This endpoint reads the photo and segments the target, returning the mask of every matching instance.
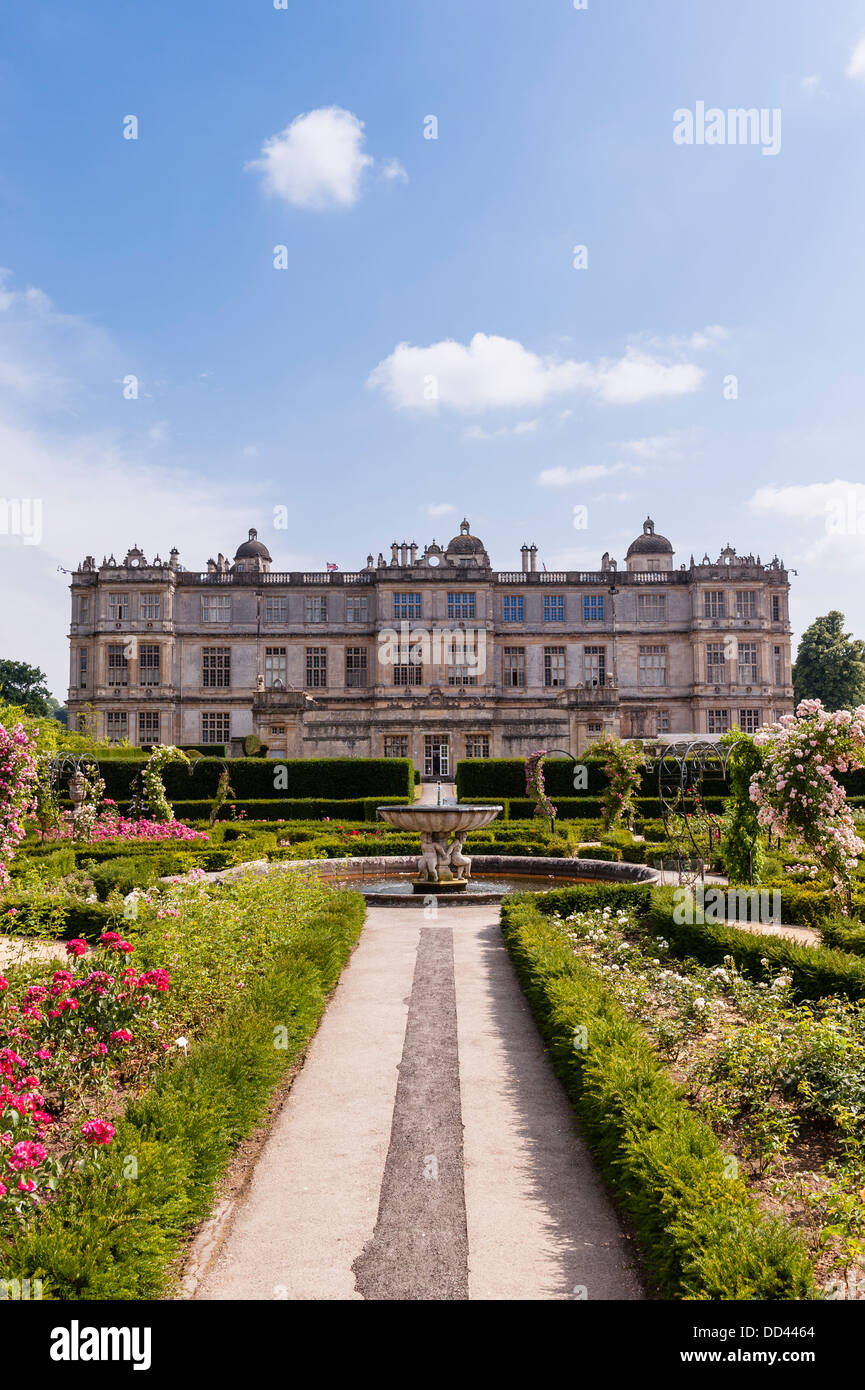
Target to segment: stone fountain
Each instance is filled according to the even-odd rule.
[[[378,807],[378,814],[396,828],[420,834],[421,846],[417,875],[412,882],[413,891],[419,893],[453,893],[466,891],[471,874],[471,859],[462,851],[466,832],[489,825],[504,810],[501,805],[479,806],[442,801],[439,787],[439,802],[435,805]]]

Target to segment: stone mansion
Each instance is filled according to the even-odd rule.
[[[518,570],[494,571],[483,543],[465,522],[446,546],[397,543],[359,571],[275,572],[269,551],[252,529],[231,562],[221,554],[202,572],[184,569],[174,549],[166,561],[132,548],[122,560],[86,558],[71,578],[69,726],[131,743],[226,744],[237,754],[246,735],[257,734],[273,756],[409,756],[425,777],[449,776],[459,758],[521,756],[541,747],[579,753],[605,731],[641,738],[687,734],[717,735],[735,723],[749,731],[793,709],[787,574],[777,557],[767,564],[726,546],[717,557],[674,567],[673,547],[648,518],[620,567],[605,553],[597,571],[539,572],[536,546],[523,545]]]

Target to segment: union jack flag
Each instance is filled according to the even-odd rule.
[[[336,563],[326,562],[326,571],[338,571],[339,567]]]

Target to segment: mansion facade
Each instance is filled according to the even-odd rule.
[[[787,571],[777,557],[767,564],[725,546],[718,558],[674,566],[673,547],[648,518],[621,567],[605,553],[598,571],[538,571],[536,546],[523,545],[520,569],[494,572],[485,548],[465,521],[447,546],[399,543],[358,571],[278,572],[254,529],[230,561],[221,554],[199,573],[181,567],[178,552],[150,561],[135,547],[122,560],[86,558],[71,577],[69,726],[130,744],[226,744],[235,755],[253,733],[278,757],[410,756],[426,778],[451,776],[459,758],[524,756],[540,747],[578,754],[605,732],[640,738],[719,734],[735,724],[749,731],[793,710]]]

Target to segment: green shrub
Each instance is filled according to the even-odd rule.
[[[209,1214],[217,1181],[226,1169],[234,1148],[261,1120],[273,1089],[297,1061],[317,1026],[327,999],[359,934],[365,911],[359,894],[336,893],[269,962],[267,970],[246,989],[190,1049],[189,1057],[160,1072],[143,1098],[132,1101],[116,1127],[116,1139],[102,1157],[100,1173],[70,1173],[38,1222],[24,1228],[5,1259],[5,1278],[42,1278],[44,1298],[55,1300],[140,1300],[157,1298],[169,1289],[169,1266],[181,1250],[189,1229]],[[283,1020],[288,1029],[288,1046],[275,1048],[273,1020]],[[130,1154],[138,1159],[138,1179],[130,1182],[124,1166]]]
[[[688,1108],[672,1078],[661,1067],[645,1034],[608,994],[601,976],[573,953],[560,929],[522,895],[505,900],[501,911],[504,938],[546,1044],[552,1064],[572,1099],[584,1134],[615,1197],[636,1230],[648,1270],[664,1298],[704,1300],[798,1300],[816,1297],[810,1261],[796,1233],[778,1218],[763,1216],[739,1177],[729,1177],[725,1156],[710,1128]],[[584,1028],[588,1047],[575,1046],[576,1030]]]
[[[608,908],[612,911],[631,910],[643,915],[648,911],[652,898],[652,886],[648,884],[605,882],[592,882],[571,885],[536,895],[534,901],[538,911],[545,915],[556,914],[566,916],[571,913]]]
[[[579,859],[591,859],[610,862],[620,862],[622,858],[622,852],[618,847],[602,845],[580,848],[575,856]]]
[[[722,965],[725,955],[732,955],[741,971],[755,978],[764,979],[767,971],[760,961],[768,960],[770,970],[776,974],[783,969],[791,975],[794,996],[798,1000],[815,1000],[831,995],[837,995],[854,1000],[865,999],[865,962],[855,955],[826,947],[802,946],[785,937],[761,934],[723,924],[709,923],[688,925],[676,923],[673,915],[674,903],[672,887],[657,887],[653,890],[647,921],[653,931],[667,940],[674,955],[682,959],[692,958],[705,965]]]
[[[90,903],[69,894],[8,893],[4,895],[0,924],[0,933],[47,936],[66,940],[77,937],[94,942],[106,930],[117,926],[118,912],[100,902]]]
[[[842,917],[834,917],[821,922],[820,929],[823,942],[828,946],[860,956],[865,956],[865,927],[860,922]]]
[[[281,794],[286,800],[315,799],[330,800],[407,798],[414,800],[414,769],[409,759],[335,758],[283,760],[254,757],[228,759],[206,756],[195,760],[190,771],[179,765],[168,766],[164,771],[163,780],[170,801],[210,801],[216,793],[220,774],[226,765],[235,797],[242,801],[270,800]],[[128,801],[133,780],[147,760],[142,758],[100,759],[100,772],[106,783],[106,796],[118,802]],[[282,769],[279,792],[276,787],[277,769]]]

